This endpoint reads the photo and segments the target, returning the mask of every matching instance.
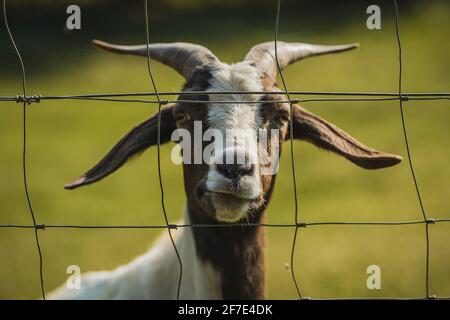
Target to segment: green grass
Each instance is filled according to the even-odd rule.
[[[156,152],[154,148],[100,183],[72,192],[62,189],[63,184],[82,173],[100,159],[119,138],[133,126],[155,112],[155,106],[76,101],[45,101],[28,109],[28,161],[29,187],[38,223],[51,224],[164,224],[157,178]],[[423,226],[368,227],[342,226],[300,228],[296,251],[295,270],[304,295],[316,298],[362,296],[367,297],[424,296],[425,238]],[[365,171],[338,157],[318,150],[308,144],[295,142],[300,220],[305,221],[361,221],[422,219],[407,160],[395,167],[378,171]],[[398,70],[396,45],[392,17],[386,14],[381,31],[368,31],[363,18],[355,18],[336,29],[330,21],[316,29],[300,17],[281,20],[280,39],[324,43],[361,42],[361,49],[349,53],[311,59],[291,67],[285,72],[288,88],[304,90],[361,91],[396,91]],[[81,43],[78,50],[83,53],[79,58],[71,52],[66,62],[64,49],[51,69],[52,61],[40,62],[47,51],[43,46],[25,56],[26,65],[33,66],[29,75],[29,93],[52,94],[141,91],[151,90],[144,59],[112,55],[91,49],[89,43]],[[67,265],[78,264],[83,271],[113,268],[144,252],[161,232],[149,230],[73,230],[50,229],[39,232],[43,251],[46,290],[50,291],[65,280]],[[430,217],[441,218],[450,216],[448,184],[450,177],[449,125],[450,113],[448,102],[405,102],[406,119],[413,159],[426,210]],[[402,16],[402,35],[404,50],[404,91],[448,91],[450,64],[448,58],[449,44],[445,30],[449,28],[450,5],[435,6],[423,4]],[[306,108],[339,126],[370,146],[406,157],[398,103],[393,102],[306,103]],[[0,224],[31,224],[24,195],[21,168],[22,110],[16,103],[2,103],[0,110]],[[196,22],[184,30],[179,26],[157,35],[158,41],[177,40],[197,42],[207,45],[225,62],[240,60],[252,44],[273,38],[272,24],[265,25],[260,21],[250,24],[236,16],[234,24],[224,17]],[[37,255],[32,230],[1,229],[0,234],[0,298],[37,298],[40,293]],[[293,229],[267,229],[268,294],[270,298],[297,298],[286,264],[290,258]],[[450,296],[450,224],[430,225],[431,252],[431,294]],[[267,214],[267,223],[288,223],[294,220],[294,208],[289,150],[285,148],[273,200]],[[180,220],[184,199],[181,168],[170,162],[170,145],[163,147],[162,166],[167,208],[171,221]],[[179,90],[183,80],[167,67],[153,63],[158,87],[161,91]],[[7,72],[0,72],[0,95],[14,95],[20,92],[19,70],[8,64]],[[380,265],[382,272],[382,290],[369,291],[366,287],[366,267],[372,264]],[[18,42],[22,48],[28,45],[22,37]],[[2,30],[0,40],[8,41]]]

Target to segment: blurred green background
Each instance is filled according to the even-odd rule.
[[[28,109],[28,161],[29,187],[38,223],[57,224],[115,225],[164,224],[157,177],[156,152],[154,148],[100,183],[74,191],[64,191],[63,184],[92,166],[133,126],[155,112],[156,106],[84,101],[45,101]],[[82,11],[82,31],[66,31],[65,25],[67,1],[9,1],[9,20],[27,67],[28,93],[47,95],[108,92],[151,91],[144,58],[107,54],[90,46],[92,37],[119,43],[145,43],[143,1],[79,1]],[[413,226],[325,226],[300,229],[296,250],[295,270],[304,295],[316,298],[345,297],[412,297],[425,295],[425,234],[423,225]],[[280,40],[330,44],[359,42],[362,48],[348,53],[308,59],[285,70],[289,89],[320,91],[397,91],[398,69],[392,1],[375,1],[382,9],[382,29],[371,31],[365,26],[368,1],[282,1]],[[305,221],[373,221],[420,220],[421,214],[407,160],[395,167],[378,171],[365,171],[336,156],[322,152],[305,143],[295,142],[300,220]],[[180,1],[151,1],[150,6],[151,42],[183,41],[199,43],[208,47],[224,62],[239,61],[253,44],[273,39],[276,1]],[[82,271],[111,269],[145,252],[160,232],[156,230],[93,230],[49,229],[40,232],[44,263],[45,290],[49,291],[65,281],[67,265],[78,264]],[[449,58],[450,4],[446,1],[400,1],[402,38],[404,51],[404,91],[449,91]],[[405,112],[413,160],[428,217],[441,218],[450,216],[448,184],[450,177],[449,125],[450,109],[447,101],[405,102]],[[331,102],[304,104],[306,108],[339,126],[370,146],[406,157],[398,102]],[[12,101],[0,105],[0,224],[31,224],[24,194],[21,169],[22,108]],[[0,233],[0,298],[36,298],[40,296],[38,259],[32,230],[2,229]],[[268,298],[295,299],[296,293],[286,264],[290,258],[293,230],[267,228]],[[430,285],[432,294],[450,297],[450,224],[430,225]],[[269,223],[290,223],[295,219],[289,149],[285,148],[274,196],[266,217]],[[170,162],[171,145],[163,147],[162,164],[167,210],[173,223],[181,218],[184,200],[181,168]],[[21,93],[20,69],[3,24],[0,28],[0,96]],[[173,71],[157,62],[152,65],[160,91],[179,90],[184,80]],[[380,265],[382,273],[382,290],[368,290],[366,268],[373,264]]]

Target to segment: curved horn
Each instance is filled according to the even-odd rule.
[[[219,61],[215,55],[208,49],[199,45],[188,43],[176,42],[178,43],[156,43],[148,45],[150,56],[151,58],[171,67],[187,79],[191,77],[197,67],[204,65],[215,63]],[[97,46],[108,51],[123,54],[130,54],[134,55],[147,56],[147,45],[140,45],[128,46],[111,44],[98,40],[93,40],[93,43]]]
[[[323,45],[318,45],[302,43],[290,43],[279,41],[277,41],[277,55],[280,68],[283,69],[292,63],[307,57],[331,53],[335,53],[350,50],[359,47],[359,44],[335,45],[331,46]],[[263,76],[275,80],[278,70],[275,57],[275,42],[271,41],[255,45],[246,55],[245,59],[256,63],[256,66]]]

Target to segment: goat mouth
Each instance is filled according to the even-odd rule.
[[[232,201],[236,201],[236,200],[244,202],[250,202],[258,200],[259,197],[252,194],[249,194],[243,191],[240,191],[234,188],[228,188],[224,187],[220,188],[214,188],[208,187],[206,182],[204,181],[197,187],[197,198],[200,199],[206,194],[224,199],[228,199]]]
[[[235,222],[240,220],[247,214],[249,209],[258,207],[259,201],[259,197],[252,197],[244,192],[239,192],[233,189],[221,188],[208,188],[206,183],[202,183],[198,186],[197,193],[197,197],[200,206],[209,217],[215,220],[223,222]]]
[[[221,197],[228,198],[232,199],[230,200],[234,200],[238,199],[242,201],[254,201],[258,199],[254,197],[249,197],[244,195],[237,192],[225,190],[215,190],[207,189],[203,191],[206,193],[210,193],[215,194]]]

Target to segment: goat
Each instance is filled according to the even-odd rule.
[[[302,140],[346,158],[364,169],[378,169],[396,165],[403,159],[399,156],[377,151],[364,145],[336,126],[294,104],[292,108],[284,93],[277,87],[276,79],[279,69],[275,59],[275,42],[260,43],[251,49],[243,61],[231,65],[223,63],[208,49],[196,44],[180,43],[121,46],[93,40],[100,48],[117,53],[147,56],[147,49],[152,58],[173,68],[187,80],[177,102],[160,109],[160,143],[169,142],[176,130],[182,129],[193,135],[196,122],[202,124],[202,133],[209,128],[229,135],[230,129],[243,129],[252,132],[261,129],[275,129],[271,135],[279,144],[290,139]],[[209,163],[202,159],[200,163],[183,162],[184,184],[187,200],[183,224],[243,224],[224,228],[185,228],[174,231],[174,240],[183,264],[183,275],[180,291],[180,299],[263,299],[265,295],[264,229],[257,225],[263,222],[264,212],[270,200],[275,183],[276,174],[266,174],[261,159],[261,141],[252,134],[249,148],[243,148],[236,133],[231,133],[231,142],[215,148]],[[49,296],[54,299],[175,299],[177,294],[179,267],[177,259],[167,234],[146,253],[128,264],[111,271],[82,274],[81,290],[71,290],[61,287]],[[73,189],[99,181],[118,169],[131,158],[157,143],[158,114],[137,126],[124,136],[98,164],[74,181],[65,185],[65,189]],[[279,67],[283,69],[292,63],[307,57],[356,49],[357,44],[331,46],[279,42],[277,52]],[[275,149],[269,146],[266,151],[271,166],[281,152],[281,148]],[[227,156],[231,152],[247,160],[252,159],[257,161],[229,162]],[[202,143],[182,152],[205,152],[206,145]],[[219,94],[226,91],[233,91],[233,94]],[[262,90],[273,94],[261,94]]]

